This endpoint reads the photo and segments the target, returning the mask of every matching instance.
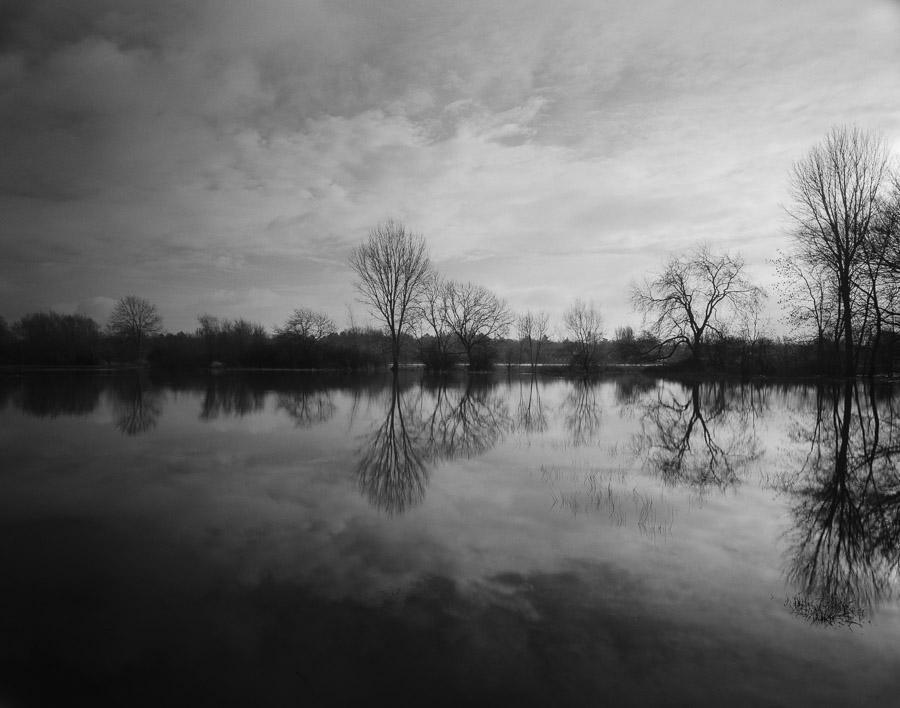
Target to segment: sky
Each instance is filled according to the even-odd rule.
[[[575,298],[595,301],[608,328],[641,323],[628,301],[628,286],[699,241],[745,256],[749,275],[769,290],[771,326],[779,327],[773,258],[790,244],[787,172],[834,125],[853,124],[880,132],[900,157],[900,2],[896,0],[557,0],[379,0],[66,0],[5,0],[0,7],[0,313],[10,324],[26,313],[49,309],[106,320],[115,300],[132,293],[156,303],[167,330],[193,332],[200,314],[247,318],[272,329],[300,306],[330,314],[340,328],[370,321],[354,290],[348,254],[376,224],[393,217],[424,236],[437,269],[447,277],[480,283],[507,299],[514,311],[546,310],[554,323]]]

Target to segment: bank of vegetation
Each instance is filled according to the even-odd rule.
[[[155,304],[135,294],[122,297],[103,326],[89,317],[47,311],[28,314],[10,325],[0,317],[0,363],[9,366],[83,366],[136,364],[175,368],[220,367],[357,370],[419,366],[435,372],[463,367],[475,372],[495,368],[587,374],[603,369],[636,367],[759,375],[854,377],[861,374],[893,376],[900,368],[900,174],[881,135],[855,126],[834,127],[789,173],[789,203],[785,208],[793,224],[785,248],[771,262],[778,275],[777,295],[792,335],[775,337],[762,318],[764,302],[772,296],[748,277],[743,257],[703,243],[669,257],[657,270],[632,281],[627,294],[641,325],[606,332],[600,304],[576,298],[555,324],[546,311],[514,312],[505,300],[481,284],[444,278],[432,263],[425,238],[393,219],[375,226],[349,257],[356,293],[380,326],[339,328],[329,315],[299,306],[283,324],[271,329],[243,318],[230,319],[199,312],[194,332],[166,333]]]

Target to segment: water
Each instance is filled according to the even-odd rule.
[[[6,376],[0,385],[0,705],[152,705],[319,706],[342,705],[771,706],[895,705],[900,691],[900,621],[897,594],[900,560],[900,441],[893,413],[900,399],[891,388],[699,384],[626,377],[585,382],[505,376],[446,379],[255,374],[163,379],[131,374]]]

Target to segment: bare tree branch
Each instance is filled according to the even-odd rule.
[[[395,372],[399,366],[401,337],[410,327],[417,310],[416,306],[424,294],[432,268],[423,236],[407,230],[403,223],[391,219],[370,230],[368,240],[351,251],[349,262],[357,277],[354,284],[362,303],[367,305],[385,324],[391,337],[393,362],[392,368]]]

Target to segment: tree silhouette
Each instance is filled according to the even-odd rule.
[[[351,251],[349,262],[357,277],[354,285],[361,298],[384,323],[389,331],[392,348],[392,370],[398,371],[401,341],[417,314],[417,307],[427,288],[432,272],[432,267],[423,236],[407,230],[404,224],[392,219],[369,230],[368,240]]]
[[[563,324],[566,332],[571,364],[587,374],[595,364],[599,346],[601,342],[603,333],[603,318],[593,301],[587,302],[578,299],[563,313]]]
[[[107,327],[110,333],[135,347],[136,359],[140,359],[143,352],[143,345],[148,337],[161,333],[163,321],[155,305],[146,299],[135,295],[128,295],[119,300],[114,307],[108,321]]]
[[[822,142],[814,146],[804,158],[794,164],[789,173],[789,190],[793,203],[788,210],[796,225],[793,236],[797,263],[814,275],[819,268],[826,270],[831,281],[844,349],[844,375],[855,376],[859,349],[859,308],[868,306],[873,292],[866,290],[866,269],[872,262],[867,246],[875,235],[874,227],[880,214],[880,192],[889,175],[890,151],[881,135],[852,126],[835,126],[828,132]]]
[[[716,253],[708,244],[700,243],[687,253],[671,257],[660,271],[631,286],[630,298],[634,308],[643,315],[648,331],[659,340],[652,350],[662,358],[669,358],[683,345],[689,350],[692,364],[697,368],[701,364],[704,345],[710,334],[723,337],[725,333],[723,310],[730,308],[732,316],[736,311],[756,306],[765,295],[763,290],[750,282],[745,273],[745,262],[741,256],[727,253]]]

